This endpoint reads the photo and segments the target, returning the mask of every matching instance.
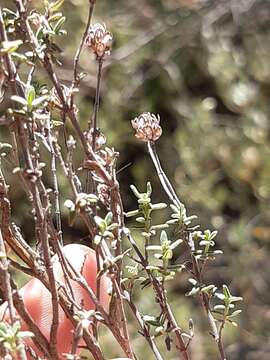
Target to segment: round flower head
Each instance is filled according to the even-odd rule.
[[[135,135],[138,139],[144,142],[154,142],[158,140],[162,133],[162,129],[160,125],[159,126],[160,121],[160,117],[150,113],[151,112],[146,112],[137,117],[131,121],[132,125],[136,132]]]
[[[110,53],[112,45],[112,35],[108,30],[107,32],[106,26],[98,23],[91,26],[88,35],[86,39],[86,44],[90,50],[91,50],[96,54],[97,58],[101,58],[105,56],[106,55],[110,55]]]

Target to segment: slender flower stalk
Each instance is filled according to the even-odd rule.
[[[93,14],[94,11],[95,1],[91,0],[93,1],[89,1],[88,15],[87,22],[84,32],[82,36],[77,50],[74,58],[73,71],[73,89],[75,86],[78,82],[78,66],[80,58],[81,53],[90,27]]]
[[[103,59],[102,57],[97,59],[98,63],[97,81],[96,92],[95,96],[94,109],[92,119],[90,123],[89,121],[89,130],[91,134],[92,142],[92,148],[94,152],[96,149],[96,141],[98,133],[97,128],[98,115],[100,100],[100,95],[101,79],[102,71]]]
[[[182,206],[180,205],[182,204],[177,196],[175,191],[168,178],[163,170],[159,159],[156,150],[155,143],[153,142],[148,141],[147,144],[148,150],[152,160],[155,167],[161,183],[166,193],[172,202],[178,207]]]

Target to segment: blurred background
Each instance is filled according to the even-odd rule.
[[[143,192],[148,180],[152,182],[154,202],[167,201],[145,147],[135,139],[129,121],[144,111],[160,114],[163,135],[156,145],[165,171],[171,179],[181,199],[186,205],[189,214],[197,214],[203,228],[218,229],[217,247],[225,253],[208,267],[208,281],[222,286],[223,282],[229,285],[233,294],[244,298],[238,329],[228,325],[225,330],[225,342],[228,359],[262,360],[270,358],[270,280],[269,273],[270,255],[270,121],[270,3],[266,0],[166,0],[106,1],[98,0],[95,8],[94,21],[105,23],[114,36],[112,55],[105,61],[102,80],[99,124],[107,139],[107,146],[113,146],[120,154],[118,166],[121,191],[125,209],[130,210],[135,207],[135,200],[128,186],[133,183]],[[195,338],[191,346],[192,360],[218,359],[215,345],[208,332],[205,318],[197,301],[183,296],[189,289],[186,275],[179,274],[169,285],[171,301],[180,324],[187,329],[188,319],[192,316],[195,326]],[[72,61],[87,19],[87,0],[65,0],[63,11],[67,18],[66,27],[69,37],[60,39],[58,44],[63,51],[60,56],[63,66],[57,70],[63,82],[69,86],[72,75]],[[81,92],[77,99],[81,124],[86,126],[92,112],[96,82],[96,61],[86,49],[81,56],[80,71],[87,73],[81,85]],[[29,230],[29,207],[21,190],[9,178],[12,200],[17,202],[13,210],[14,219],[19,223],[28,239],[33,236]],[[143,340],[129,320],[135,349],[140,359],[152,358]],[[72,229],[64,218],[66,241],[82,242],[86,232],[78,222]],[[143,312],[152,312],[151,297],[142,296],[138,290],[138,303]],[[112,347],[111,339],[105,334],[105,346],[109,357],[120,355],[117,348]],[[172,351],[165,359],[177,359]],[[62,186],[67,186],[63,177]]]

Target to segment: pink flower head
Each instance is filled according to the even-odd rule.
[[[138,139],[144,142],[154,142],[158,140],[162,133],[162,129],[160,125],[160,117],[150,113],[151,112],[146,112],[144,113],[143,113],[138,117],[131,121],[132,125],[136,132],[135,135]]]
[[[107,32],[106,26],[99,23],[98,23],[91,26],[88,35],[86,39],[86,44],[90,50],[91,50],[96,54],[97,58],[102,58],[106,55],[110,55],[110,53],[112,45],[112,39],[113,39],[112,35],[108,30]]]

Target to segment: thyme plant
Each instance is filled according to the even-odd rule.
[[[73,76],[68,83],[62,84],[59,74],[61,67],[60,50],[57,44],[59,37],[68,36],[65,26],[66,19],[61,10],[64,0],[44,1],[41,7],[36,8],[34,2],[26,0],[11,0],[9,8],[0,7],[0,58],[1,100],[5,102],[5,112],[1,119],[1,126],[7,130],[8,140],[0,144],[1,159],[0,186],[1,217],[0,224],[0,273],[2,297],[7,308],[7,315],[2,315],[0,326],[0,339],[2,359],[78,359],[81,340],[95,360],[104,359],[99,323],[103,324],[112,335],[111,343],[119,343],[121,351],[118,355],[131,359],[139,359],[131,337],[128,319],[131,315],[135,318],[138,332],[148,344],[155,359],[169,359],[173,350],[179,359],[191,359],[190,350],[196,327],[191,316],[188,324],[179,324],[169,301],[169,288],[166,283],[185,272],[189,274],[190,290],[186,296],[199,296],[202,307],[202,315],[207,317],[210,336],[216,344],[220,360],[226,360],[223,332],[226,323],[236,325],[235,317],[241,312],[234,307],[241,298],[232,295],[227,285],[223,285],[222,289],[203,280],[208,263],[223,253],[215,247],[216,231],[200,230],[196,215],[189,216],[185,207],[162,168],[155,145],[162,133],[159,117],[147,112],[132,120],[135,136],[145,143],[161,184],[168,197],[168,204],[153,202],[151,183],[147,183],[145,192],[141,192],[132,184],[131,189],[137,200],[137,209],[124,213],[116,172],[117,157],[122,156],[112,148],[106,147],[106,139],[100,128],[102,124],[98,118],[103,64],[111,54],[113,36],[103,24],[92,24],[92,17],[96,1],[89,0],[89,10],[85,28],[73,60]],[[90,287],[82,273],[74,268],[64,251],[65,235],[63,229],[61,203],[65,203],[71,226],[80,218],[86,227],[89,237],[89,246],[95,250],[97,273],[95,291]],[[24,300],[10,274],[14,268],[39,280],[50,291],[52,320],[48,330],[49,336],[43,333],[25,307]],[[84,48],[95,56],[97,75],[95,101],[86,129],[80,120],[80,109],[76,104],[84,74],[79,72],[80,57]],[[21,230],[13,221],[11,214],[14,204],[10,203],[9,186],[6,179],[12,177],[26,195],[31,213],[35,245],[30,247]],[[133,296],[135,286],[152,288],[153,302],[158,310],[159,316],[142,313]],[[61,326],[61,310],[72,324],[73,338],[67,353],[59,353],[57,335]],[[77,302],[73,292],[74,282],[85,291],[94,306],[94,310],[85,309],[84,304]],[[105,274],[110,279],[111,287],[107,289],[111,297],[109,310],[101,300],[102,278]],[[152,213],[166,209],[169,203],[168,220],[161,224],[153,224]],[[143,247],[138,238],[125,224],[125,218],[134,218],[140,229]],[[177,248],[188,250],[184,262],[172,264],[171,260]],[[55,266],[55,253],[65,280],[60,283]],[[63,192],[59,183],[60,176],[64,176],[68,184],[68,193]],[[165,341],[161,349],[155,340],[160,337]],[[76,166],[75,155],[80,151],[80,165]],[[25,337],[32,338],[34,343],[24,342]],[[26,324],[28,331],[21,331],[22,323]],[[46,83],[39,80],[45,72]],[[123,243],[128,250],[123,251]]]

